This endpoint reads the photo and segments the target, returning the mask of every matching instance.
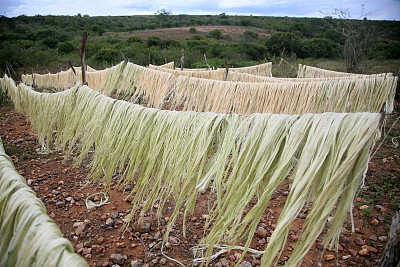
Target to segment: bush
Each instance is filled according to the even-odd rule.
[[[155,46],[160,46],[162,41],[159,37],[155,36],[151,36],[147,39],[146,43],[148,47]]]
[[[266,43],[267,50],[273,55],[280,55],[285,47],[285,54],[289,55],[293,54],[297,54],[301,53],[301,42],[299,36],[293,33],[288,32],[282,33],[283,32],[279,32],[274,34],[269,37]]]
[[[67,54],[75,51],[76,50],[77,52],[77,48],[71,43],[73,42],[68,41],[67,42],[63,42],[58,44],[58,48],[57,46],[59,52],[65,54]]]
[[[143,42],[142,38],[134,35],[132,36],[131,36],[127,39],[127,43],[129,44],[136,43],[143,43]]]
[[[306,41],[303,46],[302,52],[300,56],[304,58],[310,57],[315,58],[334,58],[339,56],[340,55],[340,51],[338,45],[332,41],[320,38],[314,38],[316,39],[308,40]]]
[[[115,50],[111,48],[101,48],[94,56],[97,61],[101,62],[105,62],[110,63],[114,61],[118,61],[118,59],[119,53]]]
[[[52,37],[49,37],[45,39],[42,42],[44,45],[51,49],[55,49],[56,48],[58,44],[58,40]]]
[[[221,31],[217,29],[210,31],[207,35],[207,37],[217,39],[222,39],[223,37],[223,35]]]
[[[191,33],[195,34],[197,32],[196,28],[190,28],[189,32],[190,30],[190,34]]]
[[[252,32],[254,31],[246,31],[242,34],[247,38],[256,39],[258,39],[259,36],[258,33]]]

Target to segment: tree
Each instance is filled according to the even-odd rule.
[[[72,42],[68,41],[67,42],[63,42],[58,44],[58,48],[57,46],[59,52],[63,54],[67,54],[72,52],[76,50],[76,48],[73,44]]]
[[[366,18],[367,14],[364,13],[364,4],[361,7],[361,15],[356,19],[352,19],[349,9],[337,8],[333,8],[333,12],[328,15],[337,17],[338,19],[327,18],[327,21],[334,30],[342,35],[345,40],[343,53],[347,72],[353,72],[355,73],[360,72],[361,61],[366,57],[366,53],[371,44],[377,39],[379,35],[375,27]]]
[[[289,32],[281,33],[283,32],[279,32],[271,35],[268,39],[266,43],[266,46],[269,52],[273,55],[280,55],[282,52],[285,47],[285,53],[290,54],[299,54],[300,50],[300,37],[293,33]]]
[[[158,10],[155,14],[157,17],[160,23],[163,23],[167,21],[168,20],[168,16],[171,15],[172,15],[172,11],[171,11],[164,9],[160,9],[162,10]]]
[[[142,38],[141,38],[137,36],[133,35],[131,36],[127,39],[127,43],[129,44],[136,43],[143,43],[143,42]]]
[[[151,36],[147,39],[146,43],[148,47],[155,46],[160,46],[162,42],[162,41],[159,37],[155,36]]]
[[[302,47],[303,47],[302,57],[323,58],[334,58],[340,54],[340,50],[338,49],[338,45],[332,41],[326,39],[318,38],[313,38],[315,39],[305,41]]]
[[[217,29],[210,31],[207,35],[207,37],[217,39],[222,39],[223,37],[223,35],[221,31]]]

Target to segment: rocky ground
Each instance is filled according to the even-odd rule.
[[[116,184],[116,176],[108,194],[109,204],[89,210],[84,205],[88,196],[107,190],[106,185],[88,183],[87,178],[89,159],[75,169],[73,159],[66,159],[64,153],[54,152],[41,154],[36,135],[23,115],[16,113],[11,106],[3,106],[0,115],[0,132],[7,154],[11,156],[17,170],[26,180],[45,204],[49,215],[59,226],[64,236],[70,240],[78,253],[87,260],[90,266],[179,266],[179,262],[189,267],[193,264],[192,260],[201,255],[194,255],[192,249],[203,236],[203,226],[208,213],[208,191],[203,192],[198,201],[195,213],[188,218],[186,224],[186,235],[183,234],[182,220],[176,223],[167,243],[162,246],[162,239],[174,204],[171,200],[165,207],[160,218],[156,216],[158,206],[154,206],[152,211],[140,223],[135,220],[126,228],[122,227],[126,217],[130,212],[132,198],[129,194],[132,184],[122,188]],[[354,213],[355,232],[351,231],[350,220],[343,229],[338,252],[323,250],[321,244],[323,233],[303,260],[303,266],[373,266],[383,254],[392,217],[398,208],[400,197],[400,152],[396,144],[400,139],[399,122],[393,128],[371,161],[364,186],[355,202]],[[265,250],[290,188],[289,179],[275,192],[269,206],[260,221],[256,236],[253,238],[251,247],[258,250]],[[283,265],[288,258],[300,233],[307,211],[306,207],[295,221],[289,235],[287,244],[279,261],[279,265]],[[221,255],[211,262],[211,266],[232,266],[241,255],[241,250],[236,250]],[[247,253],[240,266],[260,266],[261,255]],[[388,116],[385,129],[386,133],[398,116]],[[88,198],[97,203],[101,200],[102,194]]]

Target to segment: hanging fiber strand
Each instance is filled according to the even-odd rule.
[[[267,206],[272,194],[289,174],[292,178],[293,184],[275,230],[262,258],[262,266],[269,266],[277,261],[286,241],[290,226],[306,203],[312,202],[311,209],[307,216],[298,241],[288,261],[288,266],[297,266],[326,226],[328,230],[322,244],[329,247],[337,245],[342,226],[366,172],[371,149],[379,135],[378,126],[381,114],[373,113],[331,113],[296,115],[274,114],[255,114],[245,116],[197,112],[170,111],[147,108],[105,96],[85,86],[78,87],[52,95],[35,92],[27,86],[17,86],[6,76],[0,80],[0,86],[7,89],[11,98],[25,114],[39,134],[46,134],[56,129],[53,137],[55,147],[64,150],[68,156],[72,150],[77,153],[76,163],[80,164],[91,149],[91,180],[100,180],[110,185],[114,172],[120,173],[120,184],[124,185],[134,180],[132,215],[143,215],[152,208],[155,203],[159,204],[158,215],[162,212],[164,204],[171,198],[176,202],[167,227],[166,240],[182,208],[184,212],[183,222],[194,211],[198,194],[209,185],[212,189],[210,199],[212,206],[203,231],[211,230],[200,242],[201,247],[206,247],[206,262],[212,254],[214,244],[237,245],[242,239],[246,240],[245,251],[249,246],[261,217]],[[54,112],[50,104],[58,105],[58,112]],[[255,203],[247,213],[246,209],[255,198]],[[326,225],[329,216],[334,218]]]
[[[170,61],[172,62],[169,62],[165,64],[158,66],[160,67],[170,69],[174,69],[174,61]]]
[[[362,74],[349,73],[334,71],[318,68],[305,65],[299,64],[299,69],[297,75],[298,78],[312,78],[333,77],[344,77],[348,76],[361,77],[390,77],[394,75],[391,73],[372,74],[368,75]]]
[[[0,266],[62,266],[66,267],[75,266],[88,266],[85,260],[78,255],[74,253],[74,249],[69,240],[64,238],[59,228],[47,214],[46,209],[42,201],[37,198],[35,193],[26,183],[25,179],[17,173],[10,159],[5,153],[4,148],[0,138],[0,244]]]
[[[105,70],[88,73],[87,78],[90,87],[109,96],[115,96],[135,102],[142,100],[147,103],[148,107],[160,108],[169,100],[172,104],[172,108],[205,112],[250,114],[255,112],[297,114],[329,112],[379,112],[385,103],[385,113],[391,113],[393,109],[394,97],[397,84],[397,76],[380,77],[366,76],[362,78],[327,78],[313,79],[309,78],[285,80],[271,77],[262,77],[244,73],[228,72],[227,80],[243,80],[243,82],[223,81],[208,79],[203,79],[176,74],[189,73],[159,68],[161,71],[144,67],[131,63],[122,62],[116,66]],[[276,80],[279,82],[253,82],[257,80]],[[292,82],[298,80],[302,82]]]
[[[235,68],[229,68],[229,72],[233,72],[244,73],[250,74],[263,77],[272,77],[272,62],[269,62],[261,64],[252,66],[241,67]]]
[[[384,104],[386,113],[391,113],[393,110],[394,96],[397,84],[397,77],[382,78],[334,80],[330,81],[271,83],[248,83],[210,80],[184,76],[179,76],[172,90],[173,94],[172,101],[172,109],[192,110],[200,112],[210,111],[220,113],[236,113],[240,114],[265,113],[274,113],[297,114],[331,112],[360,112],[364,111],[375,112],[380,112]]]

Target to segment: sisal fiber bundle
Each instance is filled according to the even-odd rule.
[[[150,64],[149,67],[151,69],[163,72],[167,72],[174,75],[175,76],[180,76],[180,75],[199,78],[217,80],[224,80],[226,75],[226,73],[225,69],[213,70],[203,70],[199,71],[195,70],[183,71],[176,69],[175,70],[163,68],[159,66],[155,66]]]
[[[42,124],[56,131],[53,137],[56,148],[63,149],[69,156],[71,151],[77,152],[77,165],[91,151],[91,179],[96,181],[100,179],[109,184],[114,173],[119,173],[121,185],[135,180],[132,215],[143,215],[157,203],[159,215],[166,201],[172,198],[175,203],[165,238],[177,220],[180,210],[184,210],[183,222],[195,210],[197,197],[204,188],[211,187],[211,209],[203,232],[210,231],[200,242],[200,247],[205,247],[207,259],[212,254],[214,245],[222,243],[231,246],[237,245],[244,237],[247,249],[274,190],[290,175],[293,184],[275,230],[262,258],[262,266],[270,266],[276,262],[284,246],[292,222],[307,203],[312,203],[297,243],[288,261],[288,266],[297,266],[326,225],[328,231],[322,244],[331,247],[338,244],[341,229],[367,168],[371,150],[379,134],[378,126],[380,115],[375,113],[330,113],[295,115],[257,113],[244,117],[234,114],[229,115],[198,112],[170,111],[147,108],[105,96],[85,86],[73,88],[49,98],[46,93],[33,94],[31,88],[22,85],[14,95],[19,95],[21,108],[34,127],[42,120],[50,120]],[[52,101],[59,107],[53,118],[45,117],[47,113],[55,111],[45,101]],[[40,130],[38,134],[50,132],[50,130]],[[329,216],[333,217],[330,223],[325,225]],[[17,89],[9,85],[9,91]],[[0,81],[3,87],[7,82]]]
[[[168,70],[164,68],[155,67],[157,70],[123,62],[115,66],[105,70],[88,73],[88,83],[92,88],[109,96],[116,96],[123,99],[129,99],[134,102],[144,100],[149,107],[161,108],[166,101],[171,101],[174,109],[201,111],[206,112],[250,114],[255,112],[296,114],[328,112],[360,112],[364,111],[379,112],[385,103],[385,112],[391,113],[393,109],[394,98],[397,81],[397,77],[390,76],[386,77],[360,76],[317,78],[302,78],[286,79],[270,77],[263,77],[244,73],[230,72],[226,75],[227,81],[196,78],[178,74],[195,72]],[[212,73],[212,70],[204,73]]]
[[[229,72],[233,72],[244,73],[250,74],[263,77],[272,77],[272,62],[269,62],[261,64],[252,66],[241,67],[235,68],[229,68]]]
[[[97,70],[93,68],[88,65],[86,65],[86,72],[93,72],[97,71]],[[79,66],[80,67],[75,67],[73,68],[77,71],[81,71],[81,67]]]
[[[142,98],[146,101],[148,106],[151,107],[161,108],[170,89],[175,80],[172,74],[165,72],[158,71],[148,68],[147,68],[128,62],[123,71],[120,82],[118,86],[117,94],[124,99],[130,99],[135,102]]]
[[[35,266],[39,267],[46,266],[89,266],[84,259],[74,253],[74,249],[70,242],[63,236],[59,228],[47,214],[46,209],[42,201],[37,198],[35,193],[26,183],[25,179],[17,173],[10,159],[5,153],[1,140],[0,141],[0,244],[0,266]]]
[[[314,78],[335,77],[346,77],[351,76],[363,78],[374,77],[389,77],[394,75],[391,73],[372,74],[370,75],[358,74],[341,72],[328,70],[309,66],[305,65],[299,64],[299,69],[297,75],[298,78]]]
[[[393,109],[394,94],[397,84],[397,77],[383,78],[356,79],[333,80],[309,82],[261,83],[255,83],[220,81],[194,78],[185,76],[179,76],[173,88],[172,109],[192,110],[200,112],[209,111],[220,113],[236,113],[240,114],[265,113],[274,113],[297,114],[331,112],[359,112],[363,111],[380,112],[384,104],[386,112],[391,113]]]
[[[49,74],[42,74],[22,75],[21,78],[22,82],[28,84],[26,85],[35,86],[40,89],[53,89],[59,91],[65,90],[75,85],[79,81],[76,76],[72,69],[68,69],[67,71],[63,71],[55,74],[47,73]]]
[[[170,61],[172,62],[169,62],[165,64],[158,66],[160,67],[168,69],[174,69],[174,61]]]

